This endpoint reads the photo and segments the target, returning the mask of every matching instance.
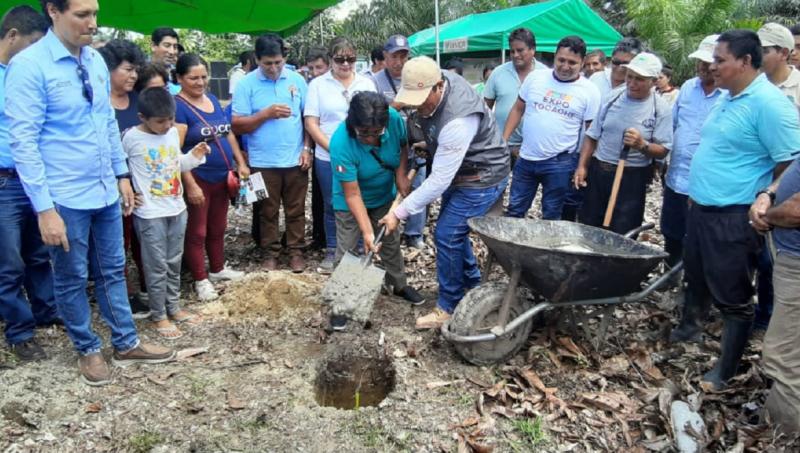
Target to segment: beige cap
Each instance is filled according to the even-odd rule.
[[[436,62],[430,58],[425,56],[419,56],[411,59],[407,61],[402,70],[401,83],[401,87],[395,99],[396,102],[410,106],[419,106],[426,100],[433,86],[442,80],[442,74],[440,69]]]
[[[659,77],[662,67],[661,61],[655,54],[644,52],[635,56],[630,63],[622,65],[624,67],[643,77],[655,78]]]
[[[713,52],[717,43],[719,36],[718,34],[714,34],[705,37],[699,45],[697,50],[688,56],[690,58],[698,59],[707,63],[713,63]]]
[[[757,33],[763,47],[770,47],[775,46],[792,50],[795,46],[793,35],[789,29],[777,23],[767,23],[760,28]]]

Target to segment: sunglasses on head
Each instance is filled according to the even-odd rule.
[[[354,64],[357,62],[357,58],[353,56],[352,57],[348,57],[336,56],[338,57],[333,57],[333,61],[338,64],[340,64],[340,65],[345,63]]]
[[[367,130],[363,130],[355,129],[356,136],[360,138],[364,138],[379,137],[381,136],[385,133],[386,129],[385,127],[381,129],[376,131],[374,130],[371,131]]]

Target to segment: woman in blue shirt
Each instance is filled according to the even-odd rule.
[[[332,205],[335,212],[336,230],[336,249],[335,262],[339,261],[346,251],[355,249],[359,239],[363,238],[364,248],[379,253],[387,272],[388,283],[394,287],[394,293],[414,305],[422,304],[424,300],[420,294],[407,284],[403,258],[400,248],[400,234],[398,230],[385,235],[379,247],[375,246],[376,235],[380,228],[378,221],[387,214],[398,190],[406,196],[410,191],[410,182],[406,174],[408,152],[405,122],[397,111],[389,107],[383,95],[373,92],[365,91],[358,93],[352,98],[346,120],[336,129],[330,141],[332,176]],[[330,323],[335,331],[343,329],[346,321],[344,317],[333,316]]]
[[[175,70],[182,91],[176,96],[176,124],[181,135],[183,153],[187,152],[201,141],[207,141],[212,151],[206,158],[206,163],[189,172],[181,174],[188,205],[188,217],[185,249],[186,261],[195,282],[194,286],[200,300],[210,300],[217,297],[212,281],[240,279],[243,273],[225,267],[224,252],[224,235],[227,224],[227,214],[229,203],[227,184],[227,172],[236,168],[241,179],[249,177],[250,171],[232,132],[230,123],[218,101],[212,94],[206,92],[208,81],[208,68],[206,62],[194,54],[184,54],[178,59]],[[205,254],[209,258],[209,271],[205,267]]]

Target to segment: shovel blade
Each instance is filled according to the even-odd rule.
[[[379,268],[370,263],[365,264],[362,259],[348,252],[343,257],[323,289],[322,294],[323,301],[330,304],[333,314],[346,316],[351,319],[363,323],[367,321],[373,306],[380,293],[385,274],[385,270]]]

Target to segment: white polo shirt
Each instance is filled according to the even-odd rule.
[[[319,118],[321,130],[329,139],[340,125],[347,117],[350,101],[356,93],[364,91],[376,91],[373,80],[361,74],[355,73],[355,79],[347,89],[333,75],[331,70],[324,74],[312,80],[309,85],[304,112],[305,117],[311,116]],[[330,161],[330,153],[316,145],[315,158],[325,161]]]

